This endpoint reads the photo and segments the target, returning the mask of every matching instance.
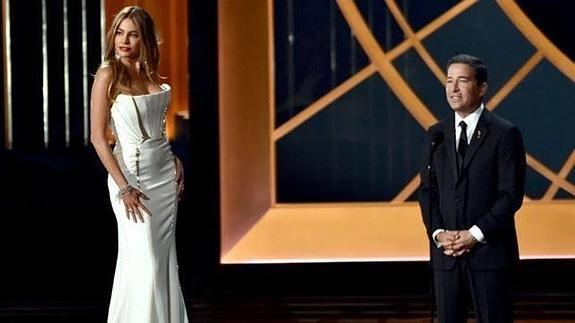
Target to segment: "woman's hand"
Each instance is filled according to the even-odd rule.
[[[176,178],[177,192],[178,198],[180,201],[183,195],[184,187],[184,172],[183,165],[180,160],[176,157],[175,159],[176,165]]]
[[[151,213],[140,200],[140,198],[147,200],[149,199],[144,193],[137,189],[131,186],[129,186],[119,192],[126,208],[126,213],[127,217],[137,223],[138,223],[138,218],[143,224],[144,220],[143,214],[144,212],[151,216]]]

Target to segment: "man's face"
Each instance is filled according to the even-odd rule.
[[[446,85],[446,94],[447,100],[451,108],[462,117],[465,117],[477,109],[479,106],[485,93],[487,85],[486,83],[478,84],[472,67],[466,64],[459,63],[455,63],[448,66]]]

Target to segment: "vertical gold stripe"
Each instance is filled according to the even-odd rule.
[[[63,0],[63,36],[64,58],[64,98],[65,120],[65,138],[66,146],[69,147],[70,145],[70,99],[69,76],[69,55],[68,18],[68,0]]]
[[[268,55],[269,71],[268,75],[269,79],[268,83],[270,116],[269,121],[269,134],[270,138],[273,138],[275,126],[275,118],[276,114],[275,109],[276,104],[275,81],[275,54],[274,37],[275,33],[274,24],[274,0],[268,0],[268,13],[267,17],[268,21]],[[270,155],[270,200],[272,206],[276,204],[277,200],[277,189],[276,178],[277,174],[276,169],[276,143],[273,139],[269,141],[270,147],[269,151]]]
[[[46,0],[42,0],[42,42],[43,64],[42,74],[43,78],[42,94],[43,98],[43,121],[44,143],[44,147],[47,148],[49,144],[49,118],[48,95],[48,57],[47,22],[47,7]]]
[[[4,65],[4,96],[5,112],[4,110],[5,140],[4,145],[6,149],[12,149],[13,143],[13,131],[12,108],[12,78],[11,55],[11,34],[10,21],[10,0],[5,0],[3,3],[4,24],[3,22],[3,43]]]
[[[101,39],[100,37],[101,49],[101,62],[105,61],[104,60],[106,48],[106,13],[105,4],[106,0],[100,0],[100,31]]]
[[[82,87],[83,109],[83,133],[84,145],[88,145],[89,141],[89,107],[88,86],[89,82],[88,63],[87,54],[88,56],[88,50],[87,46],[88,42],[87,37],[87,19],[86,0],[82,0]]]

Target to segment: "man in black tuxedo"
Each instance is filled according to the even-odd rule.
[[[524,193],[526,162],[522,137],[519,129],[508,121],[487,110],[482,102],[487,89],[487,68],[479,59],[468,55],[457,55],[447,62],[446,98],[454,113],[429,128],[428,133],[430,140],[425,153],[425,164],[422,171],[419,201],[424,221],[431,244],[431,255],[438,317],[440,323],[465,322],[471,300],[475,308],[477,321],[493,323],[513,321],[511,273],[512,268],[519,258],[518,246],[514,218],[515,213],[521,206]]]

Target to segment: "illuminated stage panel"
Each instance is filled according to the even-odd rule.
[[[335,204],[280,206],[270,209],[265,215],[222,259],[222,263],[232,264],[243,263],[263,263],[373,261],[423,261],[428,259],[428,249],[418,205],[411,203],[396,206],[386,206],[379,204]],[[575,227],[575,202],[526,202],[516,217],[521,259],[575,258],[575,236],[572,231]]]
[[[526,202],[520,212],[516,219],[520,249],[520,254],[522,259],[542,259],[565,258],[575,258],[575,202],[571,201],[556,201],[552,202]]]
[[[314,262],[345,261],[424,260],[426,247],[424,228],[416,206],[405,205],[393,206],[385,206],[374,204],[324,204],[303,206],[289,206],[272,208],[268,212],[223,259],[223,263],[250,262]]]
[[[270,67],[268,11],[268,0],[255,0],[253,1],[220,1],[218,5],[219,35],[219,104],[220,155],[221,241],[221,255],[227,253],[233,246],[269,208],[273,203],[273,190],[275,184],[271,175],[271,121],[270,108],[274,103],[270,88],[271,67]]]

